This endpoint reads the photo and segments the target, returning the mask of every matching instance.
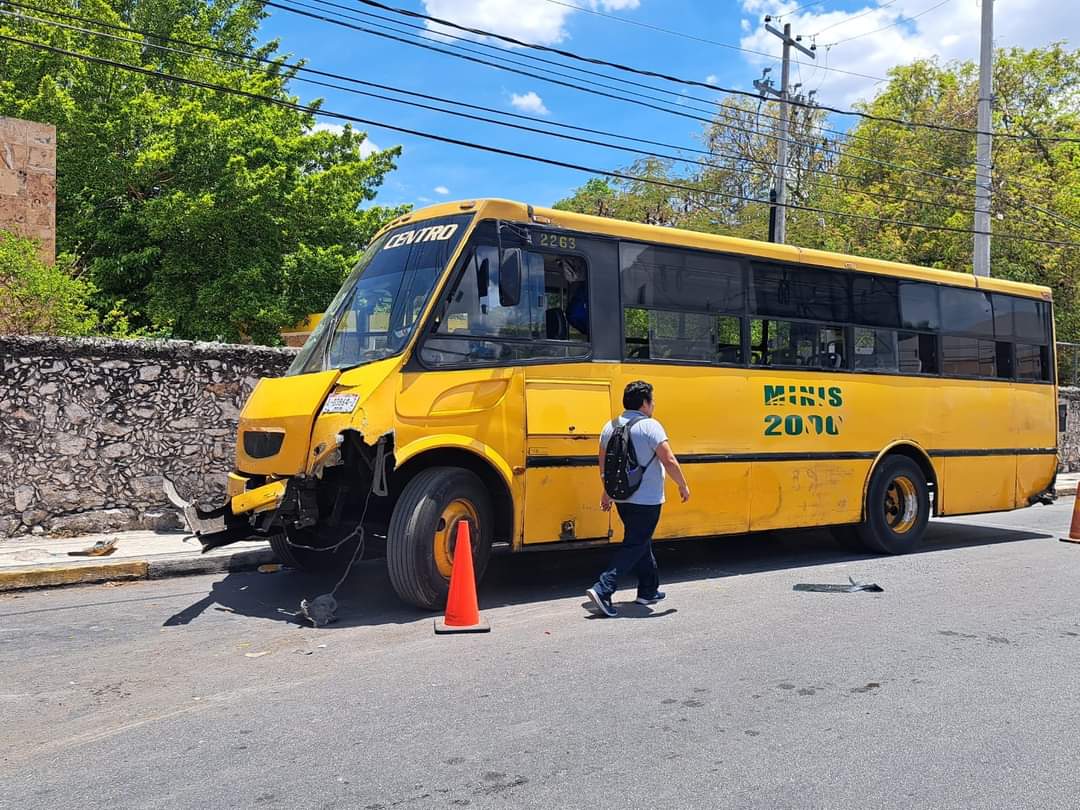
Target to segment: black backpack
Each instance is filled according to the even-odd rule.
[[[616,501],[625,501],[639,489],[646,471],[656,458],[655,452],[647,465],[640,466],[631,437],[631,427],[647,417],[638,416],[621,425],[617,424],[617,419],[612,421],[613,431],[605,448],[603,476],[604,488],[609,497]]]

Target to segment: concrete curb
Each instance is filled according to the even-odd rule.
[[[248,570],[276,561],[273,552],[268,548],[240,551],[233,554],[177,558],[120,560],[112,562],[78,563],[59,565],[53,563],[5,569],[0,569],[0,592],[102,582],[168,578],[178,576]]]
[[[1055,488],[1056,495],[1061,496],[1073,496],[1077,494],[1077,483],[1073,482],[1063,484]]]

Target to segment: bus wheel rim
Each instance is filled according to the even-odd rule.
[[[883,507],[886,524],[894,533],[903,534],[911,530],[918,518],[919,510],[917,490],[913,481],[905,476],[896,476],[886,489]]]
[[[455,499],[446,505],[438,521],[433,541],[433,555],[437,570],[444,578],[449,579],[452,571],[453,549],[459,522],[463,520],[469,521],[472,534],[470,539],[474,548],[477,541],[478,513],[475,506],[467,499]]]

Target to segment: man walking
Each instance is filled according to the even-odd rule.
[[[598,611],[609,618],[618,614],[611,601],[620,575],[631,572],[638,576],[637,604],[652,605],[666,597],[659,589],[659,579],[652,547],[652,537],[659,520],[664,497],[665,473],[670,475],[678,486],[682,503],[688,501],[690,492],[678,461],[671,448],[664,427],[653,417],[655,409],[652,384],[642,381],[628,383],[623,394],[624,413],[605,425],[601,434],[599,460],[604,489],[600,506],[607,512],[614,503],[624,527],[624,540],[615,553],[610,567],[601,574],[597,583],[585,592]]]

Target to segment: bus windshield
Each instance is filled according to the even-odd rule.
[[[287,374],[294,375],[330,369],[344,369],[390,357],[403,350],[431,294],[467,228],[471,215],[454,215],[407,224],[383,234],[367,248],[290,367]]]

